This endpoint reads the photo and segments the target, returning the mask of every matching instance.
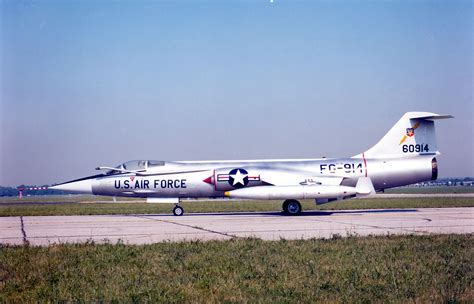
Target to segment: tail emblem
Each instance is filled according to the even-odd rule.
[[[401,140],[399,144],[400,145],[405,142],[405,140],[409,137],[413,137],[415,134],[415,130],[419,127],[420,123],[421,122],[417,122],[412,128],[408,128],[406,129],[406,133]]]

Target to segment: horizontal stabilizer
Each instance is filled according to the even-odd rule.
[[[421,116],[415,116],[409,118],[411,119],[417,119],[434,120],[445,119],[454,118],[454,116],[452,115],[444,115],[435,114],[426,116],[419,115]]]

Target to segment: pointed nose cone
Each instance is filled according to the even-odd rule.
[[[50,189],[75,192],[87,194],[92,194],[92,179],[84,179],[86,180],[74,181],[65,183],[49,187],[49,189]]]

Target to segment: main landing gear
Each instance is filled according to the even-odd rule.
[[[290,200],[285,200],[282,206],[283,208],[283,212],[288,215],[294,216],[296,215],[300,215],[301,211],[302,211],[302,207],[299,201],[292,199],[288,199]],[[177,203],[173,209],[173,214],[176,216],[182,216],[184,213],[184,209],[178,204]]]
[[[176,216],[182,216],[184,213],[184,209],[178,204],[177,203],[173,209],[173,214]]]
[[[299,201],[292,199],[288,200],[285,200],[282,207],[283,207],[283,211],[285,214],[294,216],[300,214],[302,210],[302,207]]]

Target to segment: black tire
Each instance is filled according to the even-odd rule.
[[[176,216],[182,216],[184,213],[184,209],[180,206],[175,206],[173,210],[173,214]]]
[[[283,204],[283,210],[287,215],[291,215],[293,216],[298,215],[301,213],[302,209],[302,207],[299,201],[295,200],[286,200]]]

